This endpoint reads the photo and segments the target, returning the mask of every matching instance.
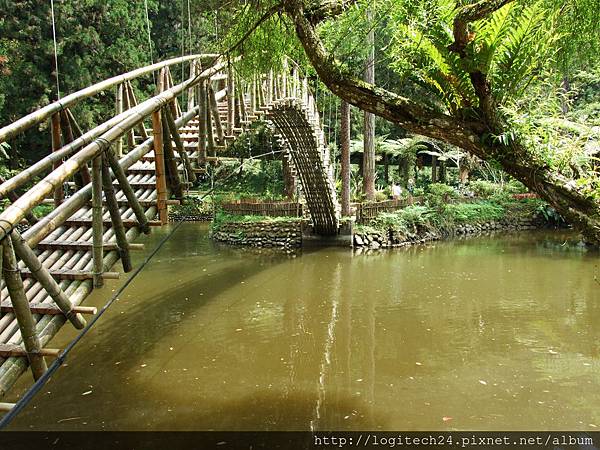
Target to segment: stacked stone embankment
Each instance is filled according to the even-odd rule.
[[[230,222],[219,224],[217,228],[213,230],[213,237],[215,240],[229,244],[262,247],[297,248],[302,246],[302,219],[291,219],[289,220],[247,222]]]

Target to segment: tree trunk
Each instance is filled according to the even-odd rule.
[[[442,183],[446,183],[447,165],[447,161],[443,160],[445,161],[440,161],[439,168],[439,182]]]
[[[386,185],[389,184],[389,157],[387,153],[384,153],[383,157],[384,171],[384,181]]]
[[[351,171],[350,154],[350,106],[348,102],[341,100],[341,122],[340,126],[341,158],[341,174],[342,184],[341,207],[341,212],[342,216],[350,216],[350,210]]]
[[[436,183],[437,181],[437,156],[432,156],[431,167],[431,181],[432,183]]]
[[[292,171],[288,157],[284,154],[282,154],[282,164],[284,183],[284,194],[289,200],[293,200],[295,195],[296,187],[296,180]]]
[[[370,112],[364,112],[364,140],[363,163],[363,192],[368,200],[373,201],[375,198],[375,179],[376,175],[375,156],[375,116]],[[367,35],[366,44],[368,47],[368,56],[365,64],[364,81],[370,84],[374,84],[375,80],[374,51],[375,42],[373,29],[371,29]],[[370,7],[367,11],[367,22],[370,23],[373,19],[373,14]]]
[[[405,157],[401,157],[399,163],[399,173],[400,183],[402,187],[407,188],[408,186],[408,181],[410,177],[410,175],[409,158]]]

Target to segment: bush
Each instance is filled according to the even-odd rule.
[[[502,191],[500,185],[488,181],[482,180],[476,180],[469,183],[469,187],[473,192],[478,197],[486,199],[497,193]]]
[[[429,194],[427,195],[427,199],[430,205],[437,208],[440,208],[447,204],[451,198],[456,198],[458,195],[454,188],[445,184],[439,183],[434,183],[429,186]]]

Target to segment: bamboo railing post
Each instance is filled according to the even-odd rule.
[[[124,91],[123,83],[121,83],[116,87],[115,106],[115,115],[118,115],[122,113],[124,109],[123,98],[123,89]],[[123,154],[123,141],[122,137],[119,137],[116,142],[116,151],[118,156],[121,157]]]
[[[206,163],[206,158],[207,154],[206,149],[207,127],[206,123],[207,109],[206,82],[202,81],[199,85],[199,96],[198,100],[199,104],[199,124],[198,147],[198,162],[199,166],[204,166]]]
[[[195,104],[195,93],[196,89],[195,88],[192,88],[188,89],[188,111],[194,108]],[[192,60],[191,62],[190,60],[190,78],[195,76],[196,74],[196,66],[197,62],[196,60]]]
[[[228,65],[227,80],[227,136],[233,136],[233,131],[235,119],[234,115],[235,113],[235,102],[237,90],[235,84],[235,80],[233,71],[233,67],[229,61]]]
[[[58,151],[62,147],[61,142],[61,134],[60,113],[56,113],[51,117],[52,141],[52,147],[53,151]],[[54,189],[54,202],[56,208],[64,201],[64,192],[63,185],[62,183]],[[53,164],[53,169],[59,168],[63,161],[60,161]]]
[[[30,271],[33,276],[42,286],[71,323],[78,329],[84,328],[86,324],[85,318],[79,314],[73,312],[73,306],[70,300],[53,277],[48,269],[44,267],[34,252],[25,241],[17,230],[13,230],[10,236],[11,242],[17,255],[23,262]]]
[[[207,153],[214,157],[216,156],[215,144],[213,130],[213,125],[211,116],[209,94],[209,90],[208,85],[205,91],[206,95],[204,99],[206,106],[207,104],[206,110],[206,114],[205,118],[206,122],[207,147]]]
[[[178,200],[183,201],[183,188],[177,166],[177,162],[174,155],[171,137],[169,131],[167,115],[166,111],[170,108],[167,106],[162,108],[161,119],[162,123],[164,156],[165,160],[165,166],[170,183],[171,191]]]
[[[145,234],[149,234],[151,230],[149,224],[148,218],[146,216],[143,208],[140,203],[131,186],[124,171],[119,162],[114,152],[109,147],[106,151],[108,162],[119,184],[120,189],[122,190],[128,201],[128,205],[133,211],[139,224],[139,229]]]
[[[21,277],[11,239],[6,238],[2,242],[3,263],[2,270],[7,288],[10,296],[14,314],[17,320],[27,355],[32,371],[34,380],[39,379],[47,369],[47,367],[44,357],[40,355],[41,345],[33,316],[29,308],[29,303],[24,290],[23,282]]]
[[[273,73],[272,69],[268,71],[267,80],[267,94],[266,101],[268,105],[272,105],[271,104],[273,100],[273,91],[274,87],[273,80]]]
[[[60,111],[61,119],[61,127],[64,143],[65,145],[73,142],[75,138],[72,125],[68,115],[67,110]],[[75,183],[78,189],[80,189],[87,184],[90,180],[89,176],[89,172],[87,169],[87,165],[84,165],[79,172],[77,172],[74,176]]]
[[[152,113],[153,135],[154,139],[153,143],[155,160],[156,182],[157,198],[157,207],[160,221],[163,225],[168,222],[167,199],[167,190],[165,172],[165,164],[163,150],[163,134],[162,127],[163,127],[160,110]]]
[[[217,139],[220,144],[224,144],[224,136],[222,124],[220,118],[216,96],[215,91],[209,83],[208,90],[208,94],[209,102],[216,131]]]
[[[195,182],[197,179],[192,167],[190,159],[184,146],[175,123],[175,120],[170,109],[165,109],[168,127],[173,140],[180,155],[182,159],[190,181]]]
[[[123,108],[124,111],[130,110],[133,106],[130,99],[128,86],[126,82],[120,85],[122,89],[122,95],[121,93]],[[135,137],[134,130],[132,129],[126,132],[127,140],[127,145],[128,151],[134,150],[135,146]]]
[[[282,95],[283,99],[288,97],[288,66],[287,59],[285,59],[283,63],[282,85]]]
[[[81,137],[83,133],[81,129],[77,123],[71,111],[67,107],[64,111],[66,118],[62,120],[66,120],[66,138],[71,142],[76,138]],[[83,185],[84,186],[91,182],[91,178],[89,170],[87,164],[84,164],[80,169],[79,173],[81,177]]]
[[[102,156],[97,156],[92,161],[92,234],[93,282],[94,288],[99,288],[103,286],[104,282],[102,275],[103,271],[103,256],[104,258],[103,237],[104,233],[103,220],[102,191]]]
[[[252,80],[250,87],[250,113],[251,115],[255,115],[257,107],[257,98],[256,83],[256,79],[253,75]]]
[[[243,93],[239,93],[239,89],[234,99],[234,111],[233,128],[240,128],[243,115],[242,117],[241,111],[243,100]]]
[[[124,227],[120,213],[118,204],[114,190],[110,173],[108,159],[104,152],[102,155],[102,181],[106,204],[110,214],[111,222],[115,236],[116,241],[124,272],[129,272],[132,270],[132,266],[129,251],[129,245],[126,236]]]

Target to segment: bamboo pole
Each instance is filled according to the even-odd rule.
[[[39,282],[56,304],[63,312],[65,316],[77,329],[81,329],[85,327],[86,323],[85,319],[79,314],[73,312],[73,305],[65,293],[54,279],[48,269],[44,267],[34,252],[27,244],[23,238],[17,230],[13,230],[10,236],[15,251],[17,255],[23,262],[37,281]]]
[[[237,91],[235,83],[235,79],[234,75],[233,68],[230,61],[228,61],[227,84],[227,136],[233,136],[233,131],[235,119],[235,102]]]
[[[129,245],[127,241],[125,231],[119,209],[109,169],[108,159],[105,153],[102,156],[102,176],[103,188],[105,196],[106,205],[110,215],[113,229],[118,247],[118,251],[120,256],[124,272],[129,272],[132,270],[132,266],[129,251]]]
[[[220,118],[216,96],[215,92],[213,88],[209,82],[208,89],[208,96],[210,108],[212,113],[212,117],[214,121],[216,131],[217,139],[220,144],[224,144],[224,136],[222,124]]]
[[[93,287],[98,288],[103,287],[104,281],[102,276],[103,270],[103,259],[104,255],[103,240],[104,231],[103,222],[102,189],[102,156],[97,156],[92,161],[92,235],[93,245],[92,249],[93,269]]]
[[[196,182],[197,179],[190,161],[189,156],[181,140],[177,127],[175,123],[175,119],[172,114],[171,110],[167,108],[165,111],[166,112],[167,124],[172,138],[175,143],[177,149],[180,156],[183,161],[185,169],[188,174],[188,179],[193,182]]]
[[[192,109],[195,105],[195,88],[194,90],[193,88],[188,90],[188,110]],[[196,66],[197,62],[196,60],[192,60],[191,62],[190,60],[190,78],[196,75]]]
[[[214,138],[213,129],[213,122],[211,116],[209,95],[208,92],[208,86],[207,86],[205,99],[207,107],[206,110],[206,121],[207,143],[207,152],[212,156],[216,156],[215,142]]]
[[[257,108],[257,98],[256,83],[256,79],[254,75],[253,74],[250,89],[250,114],[254,116]]]
[[[138,103],[134,93],[133,86],[129,80],[126,84],[126,93],[129,98],[130,105],[133,107],[137,107]],[[146,140],[148,137],[144,123],[142,121],[137,127],[138,132],[143,140]]]
[[[272,69],[268,71],[267,82],[267,96],[266,100],[268,105],[270,105],[273,101],[274,84],[273,81],[273,71]]]
[[[122,110],[130,110],[133,106],[131,102],[128,90],[128,85],[125,83],[119,86],[122,88]],[[126,132],[127,140],[127,151],[131,151],[135,146],[135,134],[133,128]],[[117,140],[117,144],[121,141],[121,149],[119,149],[117,145],[117,153],[118,157],[121,157],[123,153],[122,142],[122,137]]]
[[[144,234],[148,234],[151,232],[148,220],[145,215],[144,210],[133,190],[122,167],[120,166],[119,161],[112,149],[108,149],[106,152],[107,159],[111,169],[117,180],[120,188],[123,192],[128,201],[128,205],[134,213],[136,218],[140,224],[139,227]]]
[[[39,220],[32,211],[27,211],[24,217],[29,223],[31,225],[37,224]],[[14,191],[11,191],[7,193],[7,197],[10,201],[12,203],[16,202],[19,198],[19,194],[18,196]],[[4,183],[6,182],[5,178],[0,175],[0,183]]]
[[[170,180],[171,191],[178,200],[183,201],[183,196],[184,196],[182,183],[180,178],[176,160],[174,155],[171,137],[169,131],[168,120],[166,111],[170,108],[166,107],[162,110],[161,119],[162,123],[163,141],[165,164],[167,170],[167,174]]]
[[[156,179],[157,201],[157,207],[160,221],[163,225],[168,222],[167,199],[167,190],[165,174],[165,166],[163,150],[162,122],[160,110],[152,113],[153,133],[154,139],[153,144],[155,160]]]
[[[198,100],[200,108],[199,111],[199,119],[198,152],[198,163],[200,166],[204,166],[206,162],[207,151],[206,150],[207,128],[206,115],[207,117],[207,105],[206,84],[204,81],[199,84],[199,96]]]
[[[14,314],[17,320],[35,381],[39,379],[47,369],[47,367],[44,357],[39,354],[42,348],[39,337],[36,331],[36,327],[24,289],[23,282],[20,275],[11,239],[5,239],[2,241],[3,263],[3,273],[5,281],[11,300],[14,310]]]
[[[52,147],[53,152],[58,151],[61,147],[61,134],[60,115],[61,114],[57,113],[52,116],[51,121],[51,125]],[[54,202],[56,207],[60,205],[64,199],[64,195],[63,186],[61,182],[60,184],[55,187],[54,192]],[[53,169],[58,169],[61,165],[63,161],[58,161],[53,164]]]
[[[123,113],[124,109],[129,110],[131,108],[124,108],[123,93],[123,83],[116,86],[115,104],[115,115],[119,115],[119,114]],[[123,154],[123,141],[122,137],[119,137],[116,142],[116,147],[117,153],[120,158]]]

